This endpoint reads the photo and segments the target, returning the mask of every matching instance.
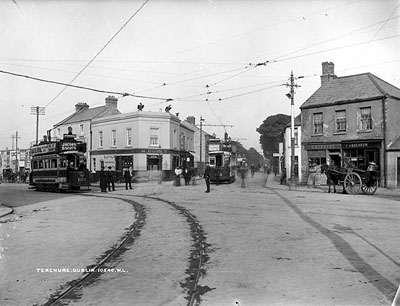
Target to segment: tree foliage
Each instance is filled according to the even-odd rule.
[[[256,130],[260,135],[260,143],[264,152],[264,156],[268,158],[272,158],[274,152],[279,152],[279,142],[283,142],[283,134],[285,126],[290,122],[290,116],[283,114],[276,114],[278,115],[273,115],[266,118],[263,122]]]
[[[258,164],[262,165],[263,161],[263,156],[259,153],[258,153],[256,149],[252,147],[247,150],[241,143],[236,141],[231,141],[232,145],[236,146],[237,154],[245,157],[249,165],[253,164],[258,165]]]

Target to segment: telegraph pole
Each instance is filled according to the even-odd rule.
[[[200,169],[201,171],[200,170],[201,174],[203,169],[202,160],[202,133],[203,135],[202,131],[203,121],[205,120],[201,115],[200,120]]]
[[[16,155],[15,159],[16,163],[15,164],[15,170],[17,173],[19,169],[18,154],[18,139],[22,137],[19,137],[18,135],[18,131],[16,131],[16,134],[11,136],[12,140],[12,152],[14,149],[14,138],[15,140],[15,157]]]
[[[31,113],[32,115],[36,115],[36,146],[38,143],[38,135],[39,119],[39,115],[45,115],[45,107],[41,107],[37,106],[36,107],[32,106],[31,109]]]
[[[290,137],[291,141],[291,152],[290,183],[290,188],[294,188],[295,186],[295,147],[294,126],[294,97],[295,93],[294,88],[300,87],[301,86],[294,83],[295,77],[294,79],[293,71],[291,71],[290,79],[290,84],[284,84],[289,87],[290,87],[290,92],[286,95],[291,101],[291,133]],[[298,77],[297,78],[297,79],[302,78],[304,77],[302,76]]]
[[[16,143],[16,172],[20,171],[19,170],[18,152],[18,140],[20,137],[18,135],[18,131],[16,131],[16,137],[15,135]]]

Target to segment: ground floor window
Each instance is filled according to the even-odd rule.
[[[317,165],[326,164],[327,159],[326,158],[326,151],[324,150],[315,150],[311,151],[307,151],[308,157],[308,164],[309,168],[317,166]]]
[[[343,159],[344,167],[349,166],[353,168],[364,170],[366,170],[370,162],[374,162],[378,165],[380,164],[379,155],[379,150],[378,148],[374,149],[370,148],[372,149],[344,149],[343,152]]]
[[[162,170],[162,155],[147,155],[147,170],[151,171]]]

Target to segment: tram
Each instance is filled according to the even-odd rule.
[[[71,129],[68,134],[64,134],[63,139],[51,140],[50,135],[44,137],[40,143],[32,145],[30,149],[31,157],[31,170],[29,180],[29,185],[39,190],[57,191],[76,190],[80,190],[85,187],[89,190],[90,182],[89,172],[86,166],[85,155],[86,149],[86,143],[76,140],[76,135],[73,134]]]
[[[222,182],[231,183],[235,181],[235,174],[237,162],[236,146],[232,145],[229,139],[225,133],[225,140],[217,139],[210,139],[208,143],[208,148],[210,171],[210,181],[213,183],[217,183]]]

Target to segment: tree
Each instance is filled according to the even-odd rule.
[[[258,164],[262,165],[263,161],[263,157],[262,155],[258,153],[256,149],[252,147],[247,150],[240,142],[235,141],[231,141],[231,144],[235,146],[237,154],[245,157],[249,165],[253,164],[257,166]]]
[[[276,114],[278,115],[273,115],[266,118],[263,122],[256,130],[260,134],[260,143],[264,152],[264,156],[268,158],[272,158],[274,152],[279,152],[279,143],[283,141],[283,134],[285,126],[290,122],[290,116],[283,114]]]

